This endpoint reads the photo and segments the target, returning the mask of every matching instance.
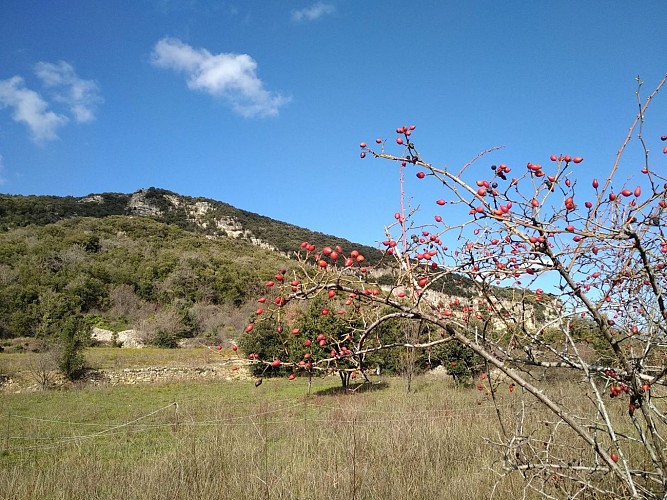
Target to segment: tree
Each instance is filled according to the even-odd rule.
[[[58,365],[60,370],[68,379],[73,380],[79,377],[83,372],[85,365],[84,350],[90,337],[88,330],[78,316],[70,316],[57,323],[60,332],[59,337],[59,350]]]
[[[360,156],[394,162],[401,180],[402,202],[393,222],[385,228],[384,259],[371,268],[359,252],[304,243],[296,256],[301,270],[293,283],[278,279],[267,282],[267,310],[252,325],[264,322],[291,327],[286,312],[295,302],[332,299],[330,311],[347,324],[345,342],[310,358],[313,369],[329,371],[345,360],[364,370],[363,357],[389,349],[410,348],[428,351],[450,345],[454,355],[470,352],[481,359],[485,369],[480,379],[488,384],[492,396],[502,382],[520,399],[514,417],[498,406],[500,438],[492,440],[503,456],[500,474],[522,474],[527,487],[549,496],[663,497],[667,492],[667,423],[665,350],[667,335],[667,234],[667,182],[662,165],[648,153],[655,142],[642,134],[648,106],[667,80],[667,75],[643,102],[637,91],[639,111],[607,174],[586,171],[583,157],[565,154],[552,155],[542,164],[532,161],[522,168],[498,162],[481,172],[481,163],[498,148],[485,151],[458,169],[438,167],[419,152],[413,138],[415,126],[397,127],[395,141],[376,140],[375,149],[362,141]],[[442,186],[442,198],[430,202],[439,210],[426,222],[421,212],[408,205],[403,191],[407,172]],[[400,319],[427,325],[414,340],[382,338],[382,325]],[[620,179],[621,160],[630,140],[636,138],[642,154],[640,165],[628,181]],[[569,401],[553,379],[568,372],[576,387]],[[389,267],[397,278],[389,285],[376,285],[371,277]],[[526,412],[536,404],[552,415],[545,421],[533,422]],[[470,297],[452,296],[448,283],[464,284],[471,286]],[[258,364],[271,365],[272,359],[254,359]],[[296,371],[300,364],[292,362],[282,364]],[[289,343],[278,341],[288,356]],[[582,325],[590,329],[592,338],[582,333]],[[554,378],[539,375],[555,372]]]

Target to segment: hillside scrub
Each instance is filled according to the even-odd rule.
[[[220,339],[242,327],[247,313],[239,317],[233,312],[257,293],[256,283],[265,278],[278,263],[290,263],[284,257],[242,241],[224,238],[211,240],[150,219],[115,216],[103,218],[73,218],[42,226],[31,226],[8,230],[0,235],[0,338],[52,336],[48,326],[52,318],[79,314],[92,326],[116,326],[120,329],[143,323],[155,326],[155,338],[160,337],[160,316],[170,317],[170,331],[161,336],[167,345],[175,339],[203,334]]]

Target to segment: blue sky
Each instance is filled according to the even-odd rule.
[[[667,2],[573,1],[360,2],[351,0],[293,1],[116,0],[112,2],[3,0],[0,4],[0,193],[82,196],[93,192],[130,192],[153,185],[188,195],[209,197],[280,220],[372,245],[383,238],[383,226],[392,222],[400,200],[396,168],[385,162],[359,159],[359,142],[382,137],[393,141],[397,125],[416,124],[415,141],[425,159],[441,166],[460,166],[484,148],[505,146],[486,161],[517,166],[548,161],[550,153],[581,154],[589,171],[607,170],[637,110],[635,77],[641,74],[647,94],[667,70]],[[649,112],[646,134],[652,137],[667,133],[667,98],[661,97]],[[438,189],[408,176],[408,189],[415,194],[415,204],[439,198]]]

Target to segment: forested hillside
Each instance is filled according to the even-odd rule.
[[[173,338],[206,333],[218,335],[235,320],[234,310],[252,296],[260,282],[281,266],[289,266],[289,260],[277,253],[256,247],[243,240],[227,238],[209,239],[177,227],[143,217],[111,216],[100,219],[77,217],[42,226],[33,225],[4,231],[0,235],[0,337],[49,335],[62,319],[79,312],[91,321],[121,329],[142,322],[149,331],[152,323],[155,336],[164,336],[165,343]],[[236,320],[242,325],[244,317]]]
[[[46,196],[18,196],[0,195],[0,338],[28,337],[51,338],[60,333],[67,318],[77,317],[88,325],[119,331],[132,328],[140,331],[145,341],[164,346],[174,346],[180,338],[199,336],[221,343],[240,334],[256,308],[255,298],[260,294],[263,282],[273,277],[279,268],[289,269],[298,263],[291,258],[305,240],[318,248],[339,245],[347,251],[356,249],[363,253],[368,264],[377,263],[383,255],[379,250],[240,210],[228,204],[202,198],[185,197],[165,190],[151,188],[130,194],[104,193],[81,198]],[[447,296],[473,300],[476,292],[470,279],[453,274],[444,274],[432,286]],[[393,283],[392,268],[380,266],[370,279],[385,285]],[[512,301],[512,291],[498,288],[494,294]],[[538,320],[545,312],[542,303],[534,303]],[[532,298],[522,294],[524,302]]]
[[[225,203],[205,198],[184,196],[164,189],[148,188],[129,194],[112,193],[92,194],[85,197],[28,196],[0,195],[0,232],[33,224],[41,226],[74,217],[92,217],[99,218],[117,215],[131,215],[148,217],[154,220],[175,225],[187,231],[210,236],[227,236],[242,239],[277,250],[287,255],[298,249],[302,241],[308,241],[319,247],[326,245],[339,245],[344,248],[355,247],[365,255],[370,264],[377,262],[381,255],[377,248],[355,244],[345,239],[302,228],[261,215],[242,210]]]

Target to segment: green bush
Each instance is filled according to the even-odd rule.
[[[68,379],[73,380],[81,376],[85,367],[84,349],[89,341],[89,331],[78,316],[69,316],[58,324],[60,330],[59,341],[59,346],[60,352],[58,362],[59,369]]]
[[[457,384],[468,384],[471,380],[482,372],[484,365],[483,359],[466,346],[457,341],[453,341],[438,346],[432,353],[433,358],[438,360],[446,369],[448,374],[452,376]]]

